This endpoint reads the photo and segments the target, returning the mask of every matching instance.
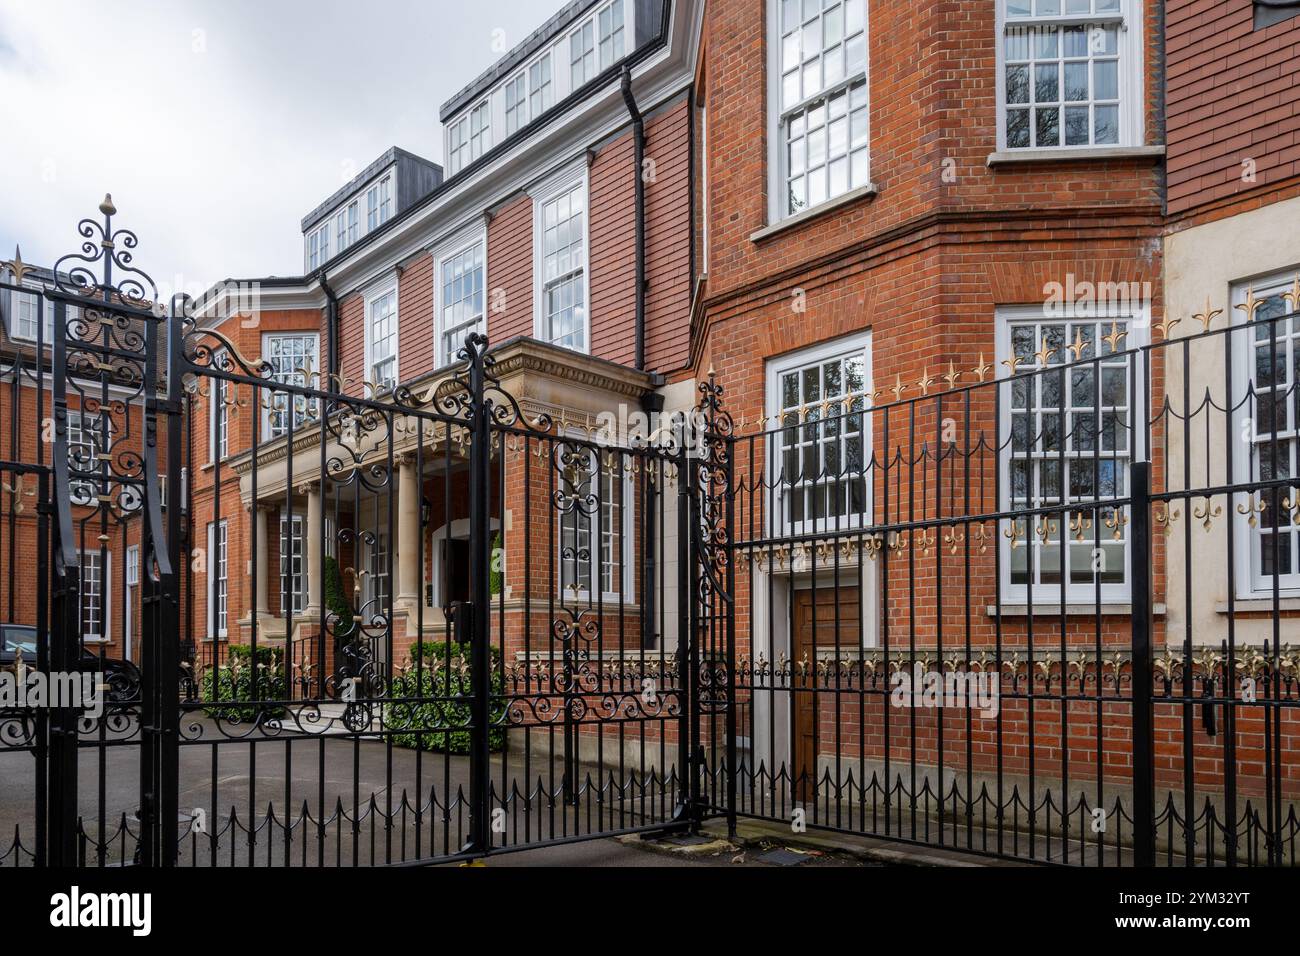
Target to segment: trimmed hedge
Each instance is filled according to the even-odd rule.
[[[422,666],[416,667],[417,648],[411,647],[411,667],[394,675],[388,697],[393,698],[438,698],[424,701],[395,702],[384,705],[384,723],[386,728],[395,731],[392,742],[399,746],[458,755],[469,754],[471,745],[471,734],[467,727],[471,720],[470,695],[472,690],[470,666],[470,645],[442,642],[423,642],[418,651]],[[505,743],[505,730],[500,726],[505,710],[499,652],[495,647],[491,649],[491,689],[497,700],[490,715],[489,746],[492,752],[503,751]]]
[[[200,701],[222,703],[228,701],[240,706],[204,708],[204,712],[209,718],[252,722],[260,716],[279,717],[285,713],[285,708],[278,704],[265,704],[260,701],[285,701],[289,695],[283,651],[279,648],[259,648],[254,662],[251,648],[246,645],[228,644],[228,663],[218,668],[208,668],[203,675],[200,691]]]

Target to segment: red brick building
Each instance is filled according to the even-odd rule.
[[[139,486],[115,479],[124,471],[133,475],[145,447],[142,369],[129,366],[122,376],[104,384],[87,365],[89,354],[69,351],[66,394],[73,547],[79,557],[80,621],[86,654],[139,661],[142,620],[140,507],[142,502]],[[4,397],[0,414],[0,434],[3,438],[3,516],[0,520],[0,625],[15,625],[5,636],[7,651],[20,644],[28,664],[35,664],[32,629],[37,623],[40,534],[38,515],[42,504],[39,473],[52,464],[55,407],[52,359],[56,301],[43,293],[55,283],[51,269],[27,265],[17,249],[13,259],[0,265],[0,363],[0,384]],[[97,338],[97,318],[87,319],[80,307],[66,306],[65,321],[74,334]],[[165,459],[166,437],[161,435],[159,446]],[[138,322],[128,327],[131,334],[141,330]],[[54,509],[52,497],[44,505]],[[160,476],[165,495],[165,474]]]
[[[712,369],[740,428],[736,469],[768,490],[739,505],[757,516],[740,536],[755,543],[737,577],[737,632],[756,660],[807,662],[807,674],[754,676],[753,764],[842,779],[850,766],[860,784],[890,755],[931,772],[992,772],[998,735],[1019,740],[1002,765],[1007,774],[1060,778],[1063,753],[1085,777],[1095,770],[1096,749],[1064,744],[1063,722],[1086,743],[1097,732],[1095,701],[1066,717],[1058,700],[1041,703],[1032,729],[1023,702],[1009,703],[1001,723],[948,716],[946,751],[941,716],[896,714],[892,733],[884,697],[867,696],[868,723],[885,729],[864,745],[856,730],[857,691],[845,698],[812,672],[869,657],[881,671],[924,655],[933,663],[956,653],[965,669],[998,646],[1027,659],[1037,624],[1032,664],[1063,674],[1075,647],[1129,643],[1126,533],[1059,541],[1055,526],[1043,537],[1033,522],[945,521],[1043,504],[1029,489],[1067,479],[1048,473],[1038,453],[1006,442],[993,388],[959,389],[1042,366],[1098,355],[1115,321],[1119,351],[1161,320],[1162,132],[1158,4],[1122,2],[1058,6],[1012,2],[884,7],[849,1],[835,4],[768,3],[763,17],[750,4],[709,3],[696,98],[707,120],[707,282],[697,307],[696,370]],[[1136,289],[1111,312],[1080,306],[1070,291],[1052,312],[1053,289]],[[879,558],[853,529],[874,524],[915,528],[889,540]],[[1083,487],[1081,467],[1073,500],[1127,494],[1122,485]],[[1110,447],[1108,480],[1121,482],[1131,449]],[[819,502],[826,467],[857,475]],[[1109,414],[1125,415],[1131,396],[1116,393]],[[1061,586],[1061,551],[1069,553],[1070,583]],[[842,422],[778,429],[838,414]],[[1107,568],[1086,574],[1095,546]],[[1057,408],[1037,391],[1028,407]],[[762,693],[769,682],[804,693]],[[956,389],[947,407],[931,396]],[[1125,773],[1119,754],[1106,776]]]
[[[1293,62],[1300,20],[1249,0],[1017,0],[889,5],[859,0],[575,0],[442,106],[443,165],[392,148],[303,219],[304,275],[228,282],[197,303],[198,332],[219,367],[266,385],[195,380],[186,453],[192,554],[187,634],[208,662],[235,644],[276,650],[299,697],[334,697],[337,600],[344,601],[384,666],[399,667],[421,642],[454,639],[453,606],[467,597],[469,476],[462,428],[438,416],[468,334],[485,333],[525,427],[501,434],[489,490],[495,554],[494,644],[526,683],[579,639],[600,668],[671,668],[691,616],[680,612],[676,498],[646,505],[682,476],[617,432],[612,453],[587,447],[603,415],[692,409],[705,382],[719,388],[734,431],[722,441],[730,483],[710,490],[726,538],[727,612],[710,603],[700,633],[710,661],[735,637],[737,757],[749,813],[783,816],[791,801],[911,804],[941,795],[973,815],[976,791],[1040,809],[1130,813],[1135,702],[1130,658],[1147,602],[1157,654],[1156,773],[1163,799],[1220,805],[1224,790],[1293,796],[1300,767],[1278,768],[1267,748],[1295,750],[1289,709],[1265,732],[1261,709],[1214,697],[1239,676],[1270,676],[1267,648],[1300,612],[1300,490],[1238,487],[1298,474],[1300,405],[1277,403],[1263,431],[1258,408],[1212,420],[1197,396],[1220,408],[1295,391],[1297,330],[1250,342],[1229,323],[1285,314],[1300,305],[1300,249],[1289,236],[1297,183]],[[917,666],[922,674],[994,676],[997,707],[918,707],[891,692]],[[1150,461],[1154,541],[1139,556],[1132,480]],[[321,386],[342,396],[330,415],[283,389]],[[636,750],[664,767],[664,733],[642,726]],[[716,773],[722,756],[717,716],[705,719],[705,756]],[[1249,435],[1245,454],[1227,453],[1234,434]],[[1194,720],[1190,690],[1211,700]],[[1216,395],[1229,351],[1234,375]]]
[[[604,0],[572,3],[443,107],[447,170],[394,147],[303,219],[305,275],[299,279],[237,280],[213,290],[198,306],[199,334],[235,372],[269,359],[275,381],[331,388],[362,399],[431,395],[454,374],[458,348],[471,332],[486,334],[495,347],[497,370],[531,421],[542,414],[554,421],[554,436],[591,436],[599,415],[623,407],[639,412],[663,378],[689,365],[692,273],[692,83],[700,9],[693,5]],[[333,692],[335,639],[322,635],[326,561],[337,561],[342,586],[379,658],[400,667],[416,640],[447,640],[451,605],[467,598],[467,469],[456,431],[397,422],[353,422],[378,444],[351,455],[320,439],[315,407],[282,394],[200,376],[192,405],[193,531],[200,558],[194,572],[190,624],[201,659],[222,658],[226,641],[288,650],[291,672],[309,696]],[[608,608],[601,641],[665,653],[661,635],[643,627],[639,552],[628,544],[646,479],[616,465],[598,478],[593,457],[583,487],[604,483],[600,516],[549,521],[548,467],[508,455],[494,482],[492,527],[502,558],[502,620],[526,659],[530,633],[548,633],[547,601],[565,591]],[[535,639],[531,652],[553,655],[550,641]],[[348,468],[331,471],[339,454]]]

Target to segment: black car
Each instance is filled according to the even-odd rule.
[[[138,699],[140,692],[140,674],[138,668],[130,661],[114,658],[102,657],[83,647],[78,670],[83,673],[101,672],[107,688],[107,700],[112,703],[128,703]],[[34,669],[37,662],[37,630],[33,627],[8,623],[0,623],[0,669],[10,670],[16,667],[19,652],[25,665]]]

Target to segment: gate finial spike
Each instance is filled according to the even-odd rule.
[[[104,215],[109,216],[115,215],[117,211],[114,205],[111,197],[111,193],[106,193],[104,201],[100,204],[99,209]]]
[[[22,259],[20,246],[16,244],[15,248],[15,252],[13,260],[7,263],[0,261],[0,265],[6,265],[9,267],[13,281],[21,285],[28,270],[27,266]]]

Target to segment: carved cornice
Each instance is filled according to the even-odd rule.
[[[649,374],[597,358],[578,354],[530,340],[519,340],[491,353],[494,359],[493,374],[502,379],[513,376],[530,374],[603,392],[613,396],[638,399],[654,387],[654,381]]]

